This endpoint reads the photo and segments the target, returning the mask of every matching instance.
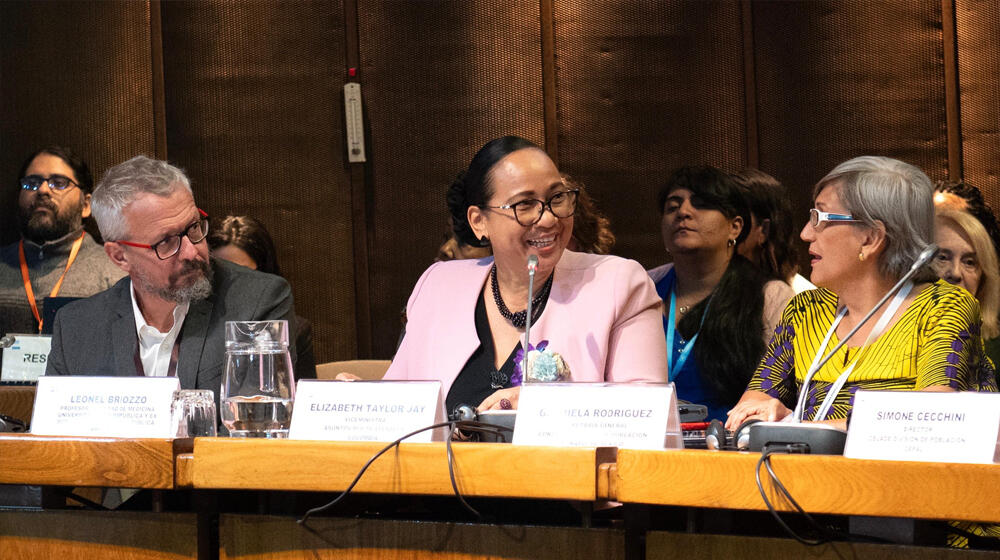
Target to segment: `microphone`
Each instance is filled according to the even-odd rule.
[[[475,408],[465,403],[458,405],[448,416],[449,420],[466,422],[477,420],[477,412]]]
[[[765,446],[776,443],[785,444],[806,444],[807,452],[826,454],[842,454],[847,432],[827,425],[808,425],[802,424],[806,398],[808,393],[808,387],[813,377],[849,340],[860,328],[924,266],[934,257],[938,249],[936,245],[930,243],[918,256],[909,270],[903,276],[848,333],[840,342],[813,367],[808,371],[800,389],[791,425],[787,422],[759,422],[749,427],[749,446],[751,451],[761,451]]]
[[[527,267],[529,278],[527,298],[525,326],[525,331],[523,348],[524,350],[522,368],[522,388],[527,381],[528,377],[528,361],[530,334],[530,329],[532,321],[532,315],[533,285],[538,263],[538,257],[534,253],[528,256]]]

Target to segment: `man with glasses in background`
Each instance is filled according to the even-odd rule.
[[[37,151],[27,158],[20,171],[17,217],[21,239],[0,249],[0,335],[11,333],[28,334],[41,332],[43,327],[43,300],[48,297],[86,297],[109,288],[124,275],[107,257],[102,248],[83,228],[83,220],[91,215],[91,194],[93,183],[87,164],[67,147],[51,146]]]
[[[139,156],[109,169],[93,193],[93,211],[105,241],[105,251],[115,265],[129,275],[108,290],[64,307],[57,317],[46,374],[177,376],[184,389],[211,389],[218,395],[225,360],[224,331],[225,321],[295,320],[290,287],[284,279],[220,260],[211,260],[205,239],[209,226],[207,214],[196,206],[187,176],[179,169],[163,161]],[[297,356],[293,346],[289,355]]]

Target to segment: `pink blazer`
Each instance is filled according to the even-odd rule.
[[[562,355],[571,370],[573,381],[667,381],[666,349],[661,316],[661,302],[649,277],[638,262],[617,257],[595,255],[565,251],[557,266],[548,302],[542,315],[531,329],[532,344],[548,339],[550,349]],[[408,302],[406,334],[384,380],[440,380],[442,384],[442,403],[457,375],[479,345],[474,320],[474,311],[477,299],[487,280],[493,258],[479,260],[461,260],[436,263],[426,270],[417,283]]]

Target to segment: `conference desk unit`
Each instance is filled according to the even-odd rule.
[[[764,510],[754,479],[758,454],[694,450],[666,451],[531,447],[499,444],[454,443],[454,479],[463,496],[491,503],[524,498],[526,505],[570,501],[585,513],[578,525],[500,524],[458,520],[428,520],[421,516],[388,518],[373,514],[338,516],[337,507],[301,526],[293,515],[272,515],[268,511],[229,513],[224,508],[196,507],[190,512],[49,510],[0,512],[0,558],[221,558],[225,559],[374,558],[472,559],[477,558],[668,558],[682,551],[683,558],[808,556],[819,558],[876,554],[882,557],[975,558],[987,553],[930,548],[841,543],[808,549],[788,539],[659,531],[631,524],[628,509],[667,506],[729,510]],[[258,493],[330,496],[347,488],[361,468],[383,444],[340,442],[203,438],[192,440],[145,440],[44,437],[14,434],[0,436],[0,484],[144,488],[163,493],[227,496]],[[773,467],[805,509],[818,513],[935,519],[961,519],[1000,522],[1000,466],[862,461],[837,456],[774,456]],[[454,496],[444,443],[411,443],[389,451],[373,463],[352,492],[366,496]],[[588,512],[599,511],[611,502],[625,503],[624,520],[590,525]]]

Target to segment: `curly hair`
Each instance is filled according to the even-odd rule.
[[[574,214],[573,237],[577,245],[577,250],[588,253],[601,254],[609,254],[616,241],[615,235],[610,228],[611,221],[598,209],[594,200],[589,194],[583,184],[564,174],[563,179],[567,187],[579,189],[579,193]]]

